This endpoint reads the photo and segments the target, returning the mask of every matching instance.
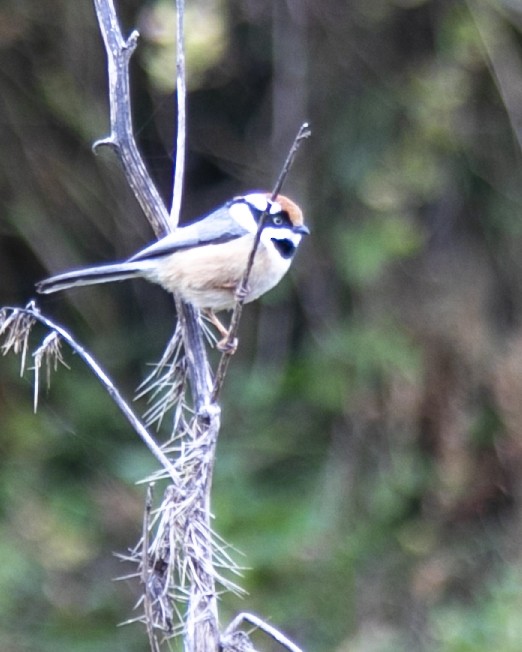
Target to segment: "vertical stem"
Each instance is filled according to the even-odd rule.
[[[170,214],[170,223],[172,228],[178,226],[181,207],[185,164],[186,134],[186,86],[185,63],[184,38],[184,0],[176,0],[177,14],[176,32],[177,40],[177,123],[176,156],[174,172],[173,191],[172,202]]]
[[[217,597],[213,572],[213,546],[210,521],[211,509],[211,494],[213,471],[217,442],[220,426],[220,412],[217,406],[213,413],[198,418],[196,432],[199,437],[200,427],[205,434],[207,450],[206,455],[202,455],[200,461],[203,467],[202,475],[203,481],[198,507],[203,527],[198,527],[196,535],[198,542],[198,554],[194,557],[193,562],[197,569],[197,582],[193,583],[190,590],[184,645],[185,652],[217,652],[220,640]]]
[[[211,402],[210,397],[212,383],[209,365],[197,311],[192,305],[177,301],[176,306],[177,313],[182,325],[185,352],[187,358],[191,389],[193,394],[193,400],[197,414],[205,414],[207,409]]]
[[[196,410],[195,437],[204,436],[209,451],[200,462],[202,470],[202,485],[198,508],[202,525],[198,537],[197,555],[191,560],[197,568],[197,580],[190,588],[184,645],[185,652],[217,652],[219,644],[218,613],[215,579],[212,573],[213,554],[210,517],[211,513],[210,506],[213,468],[220,422],[220,409],[211,403],[212,380],[197,310],[193,306],[177,301],[177,314],[181,322],[194,405]],[[186,86],[184,40],[184,0],[176,0],[177,14],[177,128],[176,157],[170,218],[170,225],[177,225],[179,221],[184,176],[186,131]]]
[[[177,301],[178,315],[181,321],[190,377],[190,381],[196,413],[194,435],[195,439],[205,436],[205,449],[200,456],[201,473],[194,474],[202,478],[197,508],[202,527],[198,528],[198,555],[191,560],[197,568],[197,581],[191,586],[186,621],[186,629],[184,645],[185,652],[217,652],[219,640],[217,598],[214,577],[211,571],[213,564],[211,525],[211,493],[214,462],[220,425],[220,407],[211,401],[212,381],[201,331],[196,310],[190,305]]]

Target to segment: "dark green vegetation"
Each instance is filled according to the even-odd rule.
[[[302,204],[313,232],[299,253],[290,278],[260,302],[245,309],[238,352],[227,377],[214,497],[217,530],[245,554],[247,599],[224,598],[222,619],[247,608],[279,625],[309,652],[327,650],[343,652],[514,652],[520,649],[522,590],[521,554],[522,374],[522,177],[519,131],[522,102],[522,18],[516,3],[388,0],[300,2],[233,0],[212,3],[188,0],[189,146],[184,214],[188,220],[245,190],[270,187],[300,122],[309,118],[315,135],[302,149],[285,190]],[[18,361],[12,356],[0,360],[0,647],[3,652],[130,652],[147,649],[135,626],[114,628],[132,614],[133,586],[111,581],[128,570],[111,555],[133,544],[140,533],[143,489],[132,484],[154,468],[151,459],[96,382],[71,354],[64,353],[71,370],[60,369],[36,416],[32,412],[31,374],[18,378]],[[89,146],[107,132],[105,60],[90,0],[3,1],[0,7],[0,304],[24,304],[32,295],[33,283],[48,273],[83,264],[125,257],[153,238],[110,152],[93,157]],[[43,299],[40,304],[91,349],[129,397],[161,350],[173,326],[172,303],[161,290],[137,282],[76,291]],[[171,187],[173,45],[155,29],[172,21],[171,2],[120,1],[123,24],[144,34],[132,68],[136,133],[152,173],[166,198]]]

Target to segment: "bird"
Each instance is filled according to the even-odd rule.
[[[203,217],[179,227],[164,237],[142,249],[126,260],[74,270],[52,276],[36,284],[37,293],[48,294],[75,287],[136,278],[143,278],[159,285],[185,302],[206,313],[223,337],[217,348],[225,349],[228,331],[216,316],[216,312],[232,309],[237,301],[237,295],[262,217],[263,224],[257,249],[244,295],[244,303],[252,302],[277,285],[289,269],[303,236],[311,233],[304,222],[303,213],[296,203],[284,195],[279,195],[274,199],[267,192],[252,192],[235,197]]]

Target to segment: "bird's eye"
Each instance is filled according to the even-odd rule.
[[[273,217],[273,221],[272,219],[274,225],[279,226],[283,224],[283,218],[280,216],[277,215]]]

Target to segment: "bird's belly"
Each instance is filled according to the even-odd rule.
[[[166,290],[176,294],[184,301],[200,309],[210,308],[216,311],[231,309],[236,302],[236,291],[244,275],[254,236],[246,236],[235,241],[216,245],[209,245],[177,252],[157,261],[156,265],[146,274],[149,278],[163,286]],[[276,285],[289,268],[290,261],[283,259],[275,249],[271,251],[260,245],[256,255],[249,279],[247,296],[245,302],[253,301]]]

